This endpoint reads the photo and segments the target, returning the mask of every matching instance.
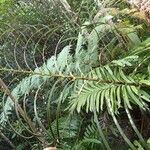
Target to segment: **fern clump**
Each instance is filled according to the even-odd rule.
[[[145,129],[149,130],[149,123],[150,85],[150,64],[149,66],[150,55],[149,46],[150,40],[146,25],[144,21],[134,20],[130,12],[132,12],[125,1],[82,1],[78,3],[74,1],[64,0],[50,1],[12,2],[10,3],[3,2],[3,7],[5,3],[6,10],[0,10],[5,15],[1,18],[0,29],[0,56],[1,60],[0,68],[1,76],[0,83],[1,87],[0,116],[0,133],[5,140],[9,143],[11,147],[19,149],[25,149],[28,147],[31,149],[42,149],[46,147],[56,147],[59,149],[71,149],[96,150],[100,148],[109,150],[114,149],[116,144],[120,143],[123,148],[136,150],[138,148],[149,150],[149,146],[146,140],[150,137],[149,132],[145,133]],[[14,8],[13,15],[17,18],[14,22],[5,12],[10,11],[7,7]],[[20,139],[29,139],[24,144],[20,144]],[[9,131],[5,131],[7,125]],[[58,6],[58,11],[55,6]]]

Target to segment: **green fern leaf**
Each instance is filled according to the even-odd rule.
[[[96,109],[98,112],[103,110],[103,109],[107,107],[108,111],[109,111],[106,101],[109,101],[114,112],[118,113],[117,112],[121,106],[122,102],[124,101],[130,109],[132,109],[132,105],[137,105],[141,108],[143,109],[148,108],[148,106],[145,101],[149,102],[149,94],[136,86],[137,85],[137,81],[136,81],[132,78],[129,76],[125,75],[121,69],[119,69],[118,73],[117,71],[113,71],[110,67],[106,66],[105,67],[97,68],[90,72],[88,76],[94,78],[99,79],[99,82],[91,81],[85,81],[78,83],[73,95],[71,96],[70,105],[70,110],[77,110],[77,112],[79,112],[83,109],[87,110],[85,111],[87,112],[91,111],[92,112]]]

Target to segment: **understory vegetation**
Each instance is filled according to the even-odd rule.
[[[124,0],[0,0],[0,106],[0,150],[12,149],[21,150],[42,150],[47,147],[55,147],[60,150],[150,150],[150,64],[150,27],[144,15]]]

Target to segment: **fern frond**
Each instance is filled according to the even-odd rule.
[[[113,69],[113,71],[110,67],[106,66],[104,67],[97,68],[90,72],[88,76],[90,77],[99,78],[99,79],[105,81],[103,82],[83,81],[77,83],[76,88],[74,92],[71,97],[70,104],[70,110],[76,110],[80,113],[81,109],[86,109],[86,112],[93,111],[96,109],[98,112],[103,110],[107,108],[109,112],[109,109],[106,102],[108,100],[109,100],[113,109],[113,111],[117,113],[118,109],[122,107],[122,101],[125,101],[127,105],[131,110],[132,108],[132,104],[137,105],[141,108],[144,109],[148,108],[148,104],[147,106],[146,101],[150,102],[149,96],[147,92],[145,90],[144,98],[142,94],[143,92],[144,91],[137,86],[134,86],[139,83],[129,76],[125,75],[121,69]],[[134,83],[135,85],[129,85],[130,83]],[[111,83],[105,82],[107,81],[111,81]]]
[[[44,65],[38,68],[37,68],[33,71],[16,70],[10,69],[1,68],[1,70],[10,72],[27,74],[30,76],[25,78],[13,89],[12,94],[16,99],[17,100],[24,95],[29,93],[31,91],[37,89],[42,85],[46,83],[46,81],[52,77],[51,74],[59,73],[59,71],[64,72],[70,72],[71,69],[69,65],[68,66],[68,61],[72,60],[70,54],[69,56],[70,46],[66,46],[58,56],[57,58],[54,56],[50,58],[47,62],[48,63],[42,64]],[[0,115],[0,123],[2,124],[6,122],[8,118],[8,116],[11,112],[10,111],[14,105],[14,104],[9,96],[6,101],[5,105],[3,109],[4,112]],[[62,58],[63,56],[63,60],[62,62]]]
[[[142,59],[144,59],[148,61],[150,58],[150,38],[148,38],[139,45],[132,49],[132,51],[128,54],[131,55],[137,55]]]

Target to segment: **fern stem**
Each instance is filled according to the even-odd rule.
[[[58,103],[56,113],[56,125],[57,129],[58,143],[60,139],[59,126],[59,118],[61,110],[61,104],[63,101],[63,94],[70,83],[69,81],[65,86],[62,92],[61,93],[59,98],[58,99]],[[55,82],[59,82],[59,80],[58,80]]]
[[[11,132],[12,130],[15,134],[16,132],[16,135],[18,135],[23,138],[25,139],[29,139],[33,138],[33,134],[34,136],[38,136],[40,135],[35,135],[32,131],[31,135],[32,133],[32,136],[28,137],[21,134],[17,131],[16,130],[13,126],[11,122],[10,123],[9,119],[8,117],[7,122],[11,129],[10,130],[7,128],[3,126],[5,125],[0,124],[0,126],[6,130],[9,130]],[[5,95],[4,93],[2,104],[3,109],[5,104],[4,100],[5,98],[4,99]],[[4,112],[3,110],[4,116],[6,116],[5,110]]]
[[[0,85],[2,88],[11,99],[14,103],[15,105],[16,103],[16,106],[18,110],[18,111],[21,115],[22,117],[26,122],[29,126],[33,132],[33,133],[37,133],[37,131],[34,125],[33,124],[31,119],[27,116],[26,115],[24,111],[18,103],[15,98],[11,93],[7,86],[6,85],[0,77]],[[44,140],[40,137],[36,136],[33,134],[41,143],[44,143]]]
[[[96,112],[96,108],[94,111],[94,119],[96,124],[98,128],[99,133],[102,139],[105,146],[106,146],[107,150],[111,150],[111,149],[103,133],[101,126],[100,126]]]
[[[61,108],[60,110],[61,104],[61,99],[59,99],[57,108],[56,113],[56,127],[57,131],[58,141],[60,139],[59,126],[59,117],[60,113],[59,115]]]
[[[131,125],[138,137],[142,143],[146,150],[150,150],[149,149],[147,145],[139,131],[136,126],[135,123],[134,123],[128,108],[125,102],[124,103],[125,109],[129,120]]]
[[[60,80],[57,80],[52,87],[50,92],[49,97],[47,104],[47,117],[49,129],[53,137],[53,139],[55,139],[56,141],[55,135],[52,128],[51,121],[51,109],[50,104],[51,106],[51,101],[52,95],[56,86],[59,81]]]
[[[11,146],[14,150],[16,148],[15,145],[3,134],[0,130],[0,136]]]
[[[108,98],[107,103],[108,107],[110,111],[112,117],[115,124],[118,129],[118,130],[125,141],[130,147],[132,150],[137,150],[137,148],[132,144],[123,131],[120,126],[115,116],[112,108],[110,102]]]
[[[99,78],[91,78],[87,77],[75,76],[71,74],[70,75],[56,74],[48,74],[40,72],[31,71],[25,70],[20,70],[10,69],[4,68],[0,68],[0,71],[9,72],[16,73],[20,73],[32,75],[38,75],[42,77],[47,77],[51,78],[53,77],[67,79],[74,81],[75,80],[93,81],[94,83],[94,81],[100,83],[112,84],[121,85],[126,85],[138,87],[146,87],[150,88],[150,85],[144,84],[145,83],[133,82],[127,82],[123,80],[123,81],[106,80],[103,80]]]
[[[48,132],[44,126],[45,125],[41,122],[41,118],[39,118],[37,110],[37,105],[36,107],[37,103],[37,99],[40,88],[40,86],[35,95],[34,102],[34,109],[35,117],[38,123],[42,130],[43,130],[44,134],[48,134],[46,135],[51,136],[52,133],[53,136],[53,132],[50,134],[49,131]],[[53,138],[53,143],[56,143],[56,140],[54,135]],[[43,143],[46,144],[47,144],[48,143]],[[46,146],[47,146],[48,145],[46,145]]]

